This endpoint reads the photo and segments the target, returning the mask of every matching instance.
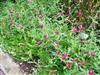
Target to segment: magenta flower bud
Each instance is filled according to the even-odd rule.
[[[84,32],[85,30],[84,26],[83,28],[82,26],[81,31]]]
[[[86,54],[89,55],[90,53],[90,51],[88,50],[86,50]]]
[[[50,70],[50,74],[55,74],[55,70]]]
[[[39,41],[38,40],[37,45],[40,46],[41,42]]]
[[[82,22],[78,21],[77,24],[78,26],[82,25]]]
[[[58,35],[60,33],[57,31],[55,31],[55,34]]]
[[[88,70],[88,75],[93,75],[94,74],[94,70]]]
[[[95,23],[92,23],[91,26],[94,27],[95,27]]]
[[[13,22],[9,22],[9,26],[12,26],[13,24]]]
[[[39,27],[41,30],[43,28],[43,24],[40,24]]]
[[[56,47],[57,46],[59,45],[59,41],[55,41],[54,43]]]
[[[43,37],[46,38],[47,38],[47,34],[44,34]]]
[[[92,51],[91,56],[94,57],[95,55],[94,51],[93,53]]]
[[[72,32],[76,33],[77,32],[78,32],[77,28],[73,27],[75,28],[72,28]]]
[[[97,18],[95,16],[94,18],[95,22]]]
[[[71,62],[67,62],[66,65],[67,68],[70,68],[71,66]]]
[[[81,62],[76,63],[78,64],[79,67],[81,64]]]
[[[82,15],[81,11],[78,11],[77,14],[77,16],[82,16]]]
[[[42,19],[43,17],[43,15],[39,15],[39,19]]]
[[[62,60],[65,60],[68,55],[66,54],[68,53],[64,53],[62,56]]]
[[[47,49],[48,47],[46,44],[45,48]]]
[[[74,61],[72,62],[76,62],[76,58],[71,59]]]
[[[84,65],[85,63],[86,62],[82,61],[81,64]]]

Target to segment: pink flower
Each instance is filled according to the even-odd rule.
[[[95,27],[95,23],[92,23],[91,26],[94,27]]]
[[[78,64],[79,67],[81,64],[81,62],[76,63]]]
[[[41,30],[43,28],[43,24],[40,24],[39,27]]]
[[[41,42],[39,41],[38,40],[37,45],[40,46]]]
[[[50,74],[54,74],[55,72],[55,70],[50,70]]]
[[[94,57],[95,55],[94,51],[93,53],[92,51],[91,56]]]
[[[54,43],[57,47],[59,45],[59,41],[55,41]]]
[[[88,75],[93,75],[94,73],[94,71],[92,70],[88,70]]]
[[[71,59],[74,61],[72,62],[76,62],[76,58]]]
[[[89,55],[90,53],[90,51],[88,50],[86,50],[86,54]]]
[[[43,37],[46,38],[47,38],[47,34],[44,34]]]
[[[43,17],[43,15],[39,15],[39,19],[42,19]]]
[[[84,65],[85,63],[86,62],[82,61],[81,64]]]
[[[76,33],[77,32],[78,32],[77,28],[73,27],[75,28],[72,28],[72,32]]]
[[[71,66],[71,62],[67,62],[66,65],[67,68],[70,68]]]
[[[13,22],[9,22],[9,26],[12,26],[13,24]]]
[[[95,16],[94,18],[95,22],[97,18]]]
[[[60,33],[57,31],[55,31],[55,34],[58,35]]]
[[[82,16],[82,15],[81,11],[78,11],[77,14],[77,16]]]
[[[77,24],[78,26],[82,25],[82,22],[78,21]]]
[[[47,49],[48,47],[46,44],[45,48]]]
[[[65,60],[68,55],[66,54],[68,53],[64,53],[62,56],[62,60]]]
[[[81,29],[82,32],[86,30],[85,29],[83,26]]]

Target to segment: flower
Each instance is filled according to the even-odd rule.
[[[37,45],[40,46],[41,42],[39,41],[38,40]]]
[[[64,53],[62,56],[62,60],[65,60],[68,55],[66,54],[68,53]]]
[[[60,33],[57,31],[53,32],[57,35]]]
[[[75,28],[72,28],[72,32],[76,33],[77,32],[78,32],[77,28],[73,27]]]
[[[86,54],[89,55],[90,53],[90,51],[88,50],[86,50]]]
[[[43,17],[43,15],[39,15],[39,19],[42,19]]]
[[[48,47],[46,44],[45,48],[47,49]]]
[[[74,61],[72,62],[76,62],[76,58],[71,59]]]
[[[94,70],[88,70],[88,75],[93,75],[94,74]]]
[[[92,51],[91,56],[94,57],[95,55],[94,51],[93,53]]]
[[[84,65],[86,63],[83,61],[82,60],[81,65]]]
[[[82,32],[86,30],[85,29],[83,26],[81,29]]]
[[[95,27],[95,23],[92,23],[91,26],[94,27]]]
[[[81,11],[78,11],[77,14],[77,16],[82,16],[82,15]]]
[[[54,43],[57,47],[59,45],[59,41],[55,41]]]
[[[95,22],[97,18],[98,17],[94,17]]]
[[[79,67],[81,64],[81,62],[76,63],[78,64]]]
[[[13,22],[9,22],[9,26],[12,26],[13,24]]]
[[[41,29],[43,29],[43,24],[40,24],[39,27]]]
[[[66,65],[67,68],[70,68],[71,66],[71,62],[67,62]]]
[[[44,34],[43,37],[46,38],[47,38],[47,34]]]
[[[77,24],[78,26],[82,25],[82,22],[78,21]]]
[[[50,70],[50,74],[54,74],[55,72],[55,70]]]

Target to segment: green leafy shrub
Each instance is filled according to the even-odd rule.
[[[80,3],[77,2],[76,6],[71,3],[74,3],[70,0],[69,1],[69,6],[67,7],[71,7],[70,5],[74,6],[69,10],[69,14],[66,14],[65,10],[63,10],[62,5],[60,5],[59,0],[50,0],[52,1],[43,0],[37,1],[39,0],[34,0],[34,2],[30,0],[26,1],[21,0],[21,1],[16,2],[16,4],[11,3],[13,2],[8,1],[4,6],[4,11],[2,8],[2,11],[0,15],[0,40],[1,44],[3,44],[6,49],[7,52],[12,55],[14,59],[22,61],[32,61],[35,59],[41,61],[39,62],[38,62],[36,74],[39,75],[47,75],[51,74],[60,75],[77,75],[81,74],[82,75],[86,74],[91,75],[95,74],[98,75],[100,74],[99,70],[100,60],[99,53],[100,55],[100,49],[99,44],[100,46],[100,40],[98,36],[99,30],[96,28],[99,24],[97,13],[92,14],[90,15],[86,13],[87,14],[84,18],[84,11],[85,13],[86,8],[81,8]],[[76,9],[76,7],[80,7],[80,10]],[[98,10],[99,9],[95,10],[98,11]]]

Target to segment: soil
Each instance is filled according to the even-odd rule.
[[[24,72],[28,74],[30,74],[34,72],[34,68],[36,68],[36,64],[25,61],[16,61],[17,65],[18,63],[20,67],[22,72]]]

